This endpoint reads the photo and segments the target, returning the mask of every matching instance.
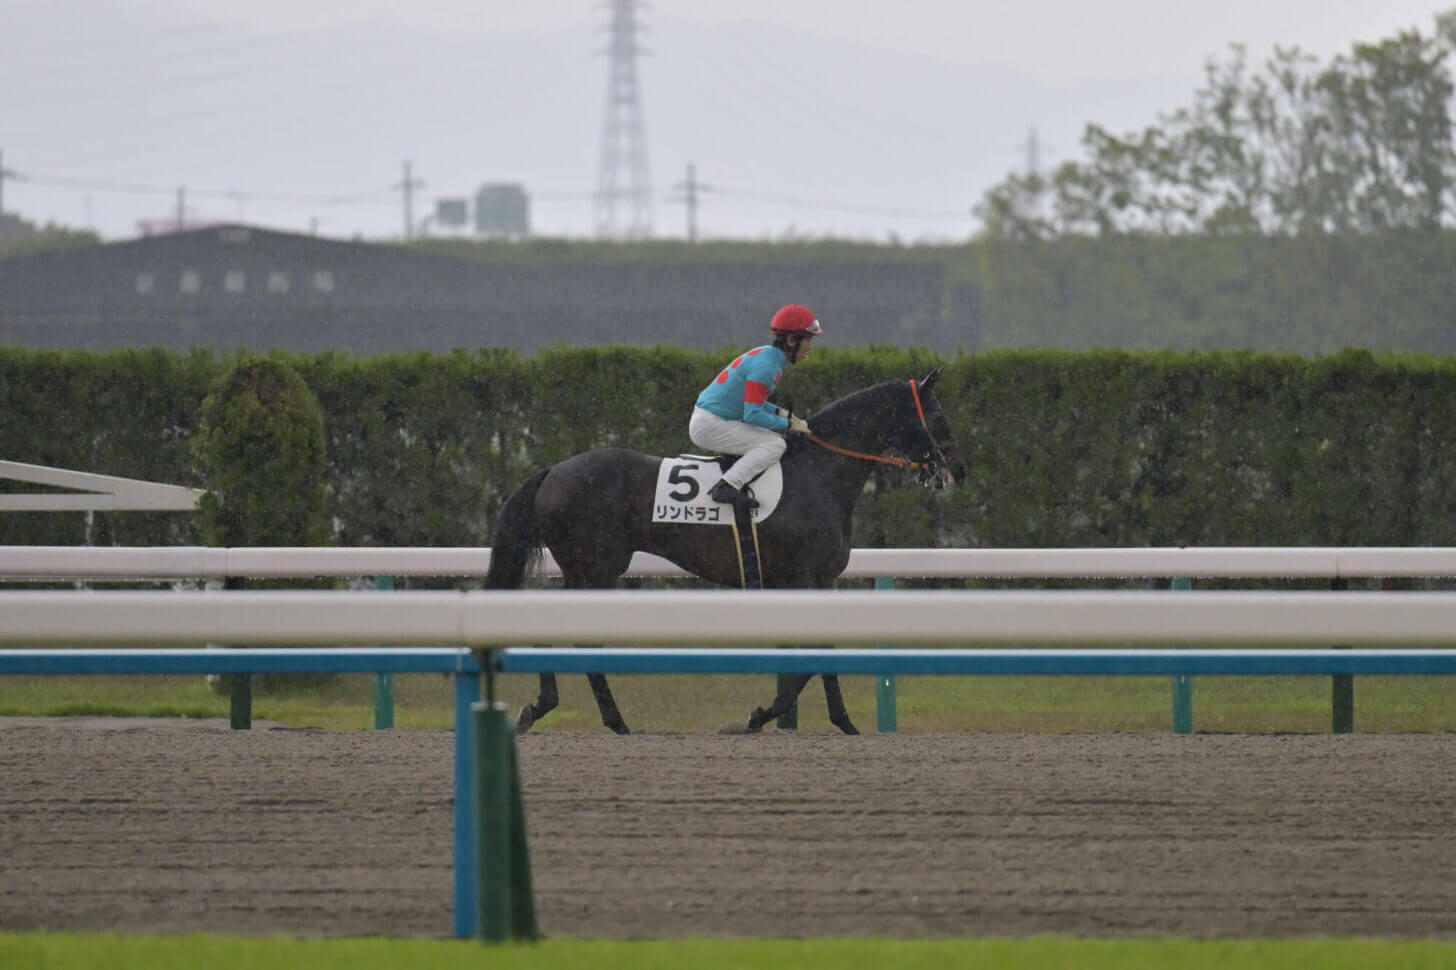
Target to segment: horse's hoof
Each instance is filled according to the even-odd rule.
[[[620,736],[630,735],[630,730],[626,724],[619,721],[618,723],[605,725],[615,733]]]
[[[518,716],[516,727],[516,731],[517,735],[527,733],[533,725],[535,720],[531,705],[526,705],[521,710]]]
[[[720,728],[718,733],[725,735],[745,735],[761,733],[762,728],[761,725],[755,724],[751,719],[747,722],[732,722],[724,725]]]

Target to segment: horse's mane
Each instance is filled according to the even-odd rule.
[[[815,434],[827,438],[844,432],[855,424],[868,411],[879,410],[892,404],[897,391],[903,390],[907,386],[904,381],[889,381],[853,392],[831,403],[811,416],[810,423]]]

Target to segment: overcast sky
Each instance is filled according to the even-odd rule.
[[[875,46],[963,63],[1012,65],[1049,79],[1187,75],[1229,42],[1244,42],[1255,48],[1295,44],[1322,57],[1347,50],[1352,41],[1383,38],[1410,26],[1429,33],[1435,14],[1456,4],[1420,0],[1218,0],[1193,4],[1168,0],[993,0],[655,0],[643,11],[646,18],[661,14],[708,24],[744,22],[775,23]],[[188,7],[231,22],[277,31],[379,22],[434,29],[544,30],[601,21],[603,4],[571,0],[409,0],[180,0]]]
[[[133,235],[139,218],[166,216],[170,201],[142,190],[193,184],[198,216],[242,218],[299,230],[310,217],[327,235],[399,235],[387,179],[402,180],[399,161],[410,156],[434,193],[468,195],[477,176],[519,180],[535,191],[533,215],[538,231],[558,235],[590,235],[590,205],[607,74],[605,60],[584,49],[606,23],[605,3],[587,0],[0,0],[0,149],[5,167],[34,180],[7,179],[1,203],[29,220],[91,225],[110,239]],[[653,0],[642,13],[650,55],[642,92],[661,220],[679,234],[683,207],[670,208],[664,194],[694,160],[704,181],[742,189],[736,205],[703,206],[704,235],[762,237],[789,231],[871,237],[963,236],[974,230],[967,206],[1018,161],[1016,145],[1038,124],[1051,161],[1075,157],[1080,126],[1096,121],[1123,131],[1155,122],[1153,103],[1171,110],[1167,92],[1193,90],[1207,60],[1242,42],[1258,57],[1277,45],[1297,46],[1324,59],[1412,27],[1429,34],[1436,15],[1456,0],[1230,0],[1193,4],[1154,0],[996,0]],[[549,37],[568,38],[589,92],[557,92],[549,109],[521,102],[516,115],[556,114],[571,121],[572,135],[556,143],[543,128],[519,136],[540,154],[508,153],[500,118],[492,119],[500,163],[455,171],[445,152],[430,157],[426,137],[414,134],[376,159],[357,148],[357,173],[322,164],[324,145],[271,142],[263,131],[227,148],[237,168],[189,156],[220,148],[199,108],[177,108],[156,123],[109,128],[105,118],[145,116],[148,101],[175,103],[186,91],[156,89],[107,104],[107,92],[171,59],[189,66],[171,77],[183,87],[267,82],[215,39],[189,50],[189,27],[148,29],[107,64],[89,55],[65,59],[70,36],[23,36],[40,4],[82,13],[67,23],[86,24],[87,13],[166,24],[175,7],[274,45],[319,44],[364,28],[401,29],[450,38],[515,32],[532,52]],[[754,25],[774,25],[788,42],[774,47],[778,64],[755,66],[754,73],[793,75],[798,55],[819,74],[843,69],[849,87],[861,57],[884,51],[884,65],[912,64],[929,72],[924,100],[944,117],[955,105],[936,102],[971,69],[1009,68],[1061,99],[1064,119],[1042,102],[999,127],[977,119],[978,151],[926,134],[932,121],[902,132],[892,108],[835,120],[824,141],[858,125],[881,126],[867,145],[900,144],[904,166],[871,158],[847,141],[807,175],[784,164],[780,183],[698,134],[689,139],[682,109],[693,92],[692,64],[678,64],[662,30],[680,46],[684,30],[753,38]],[[778,152],[796,111],[808,127],[827,99],[798,102],[763,77],[743,77],[737,87],[714,88],[713,105],[747,140],[757,136],[753,118],[772,117],[771,142],[742,145],[749,158]],[[379,212],[329,210],[321,219],[280,203],[286,193],[310,197],[364,190],[380,191]],[[427,131],[453,127],[471,109],[427,97],[410,104],[408,124],[392,119],[391,129]],[[237,205],[204,202],[201,186],[233,191]],[[271,165],[293,151],[287,184]],[[831,200],[864,199],[873,193],[880,206],[833,205]],[[945,173],[920,165],[920,155],[940,155]],[[327,180],[307,172],[310,157],[331,172]],[[821,48],[845,59],[832,65],[814,59]],[[338,113],[320,101],[311,108],[317,118]],[[315,62],[342,56],[320,45]],[[90,130],[97,141],[88,147],[76,129]],[[1100,83],[1096,100],[1076,100]],[[55,79],[37,75],[58,62]],[[250,146],[268,157],[244,159]],[[393,83],[381,65],[380,85]],[[422,191],[420,208],[434,204]]]

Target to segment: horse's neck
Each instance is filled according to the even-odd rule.
[[[889,435],[896,419],[889,406],[853,408],[846,404],[826,411],[822,428],[814,428],[815,434],[839,447],[866,454],[881,455],[887,450]],[[857,499],[876,464],[872,460],[839,455],[816,446],[817,458],[833,471],[836,495],[847,510]]]
[[[897,420],[890,397],[893,388],[885,386],[871,389],[828,408],[815,422],[815,433],[841,447],[868,453],[881,454],[888,446],[890,433]]]

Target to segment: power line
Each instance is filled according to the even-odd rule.
[[[672,185],[676,194],[668,200],[687,204],[687,229],[690,240],[698,237],[698,211],[704,194],[710,192],[720,198],[756,202],[787,209],[819,210],[878,217],[966,222],[967,215],[955,211],[869,204],[841,199],[809,197],[793,194],[706,184],[697,178],[695,165],[688,164],[686,178]],[[381,205],[403,190],[408,236],[412,234],[413,192],[426,184],[414,176],[409,162],[405,163],[403,180],[374,189],[348,193],[312,194],[228,188],[185,188],[188,199],[224,199],[239,206],[272,203],[337,207]],[[29,172],[0,166],[0,201],[3,201],[4,180],[24,181],[37,186],[176,198],[180,190],[175,184],[171,186]],[[601,201],[601,191],[563,189],[530,193],[533,200],[554,202]]]
[[[815,199],[765,192],[720,187],[715,190],[721,196],[769,203],[790,208],[816,209],[895,218],[939,219],[965,221],[965,215],[947,210],[927,210],[910,208],[873,206],[836,200]]]
[[[189,189],[192,195],[200,197],[225,198],[245,202],[288,202],[333,205],[345,205],[363,203],[375,203],[388,199],[399,186],[397,184],[367,192],[348,194],[317,195],[247,191],[235,189]],[[43,175],[6,170],[7,175],[18,180],[25,180],[37,185],[86,189],[144,195],[174,195],[177,190],[175,186],[148,185],[93,179]]]

